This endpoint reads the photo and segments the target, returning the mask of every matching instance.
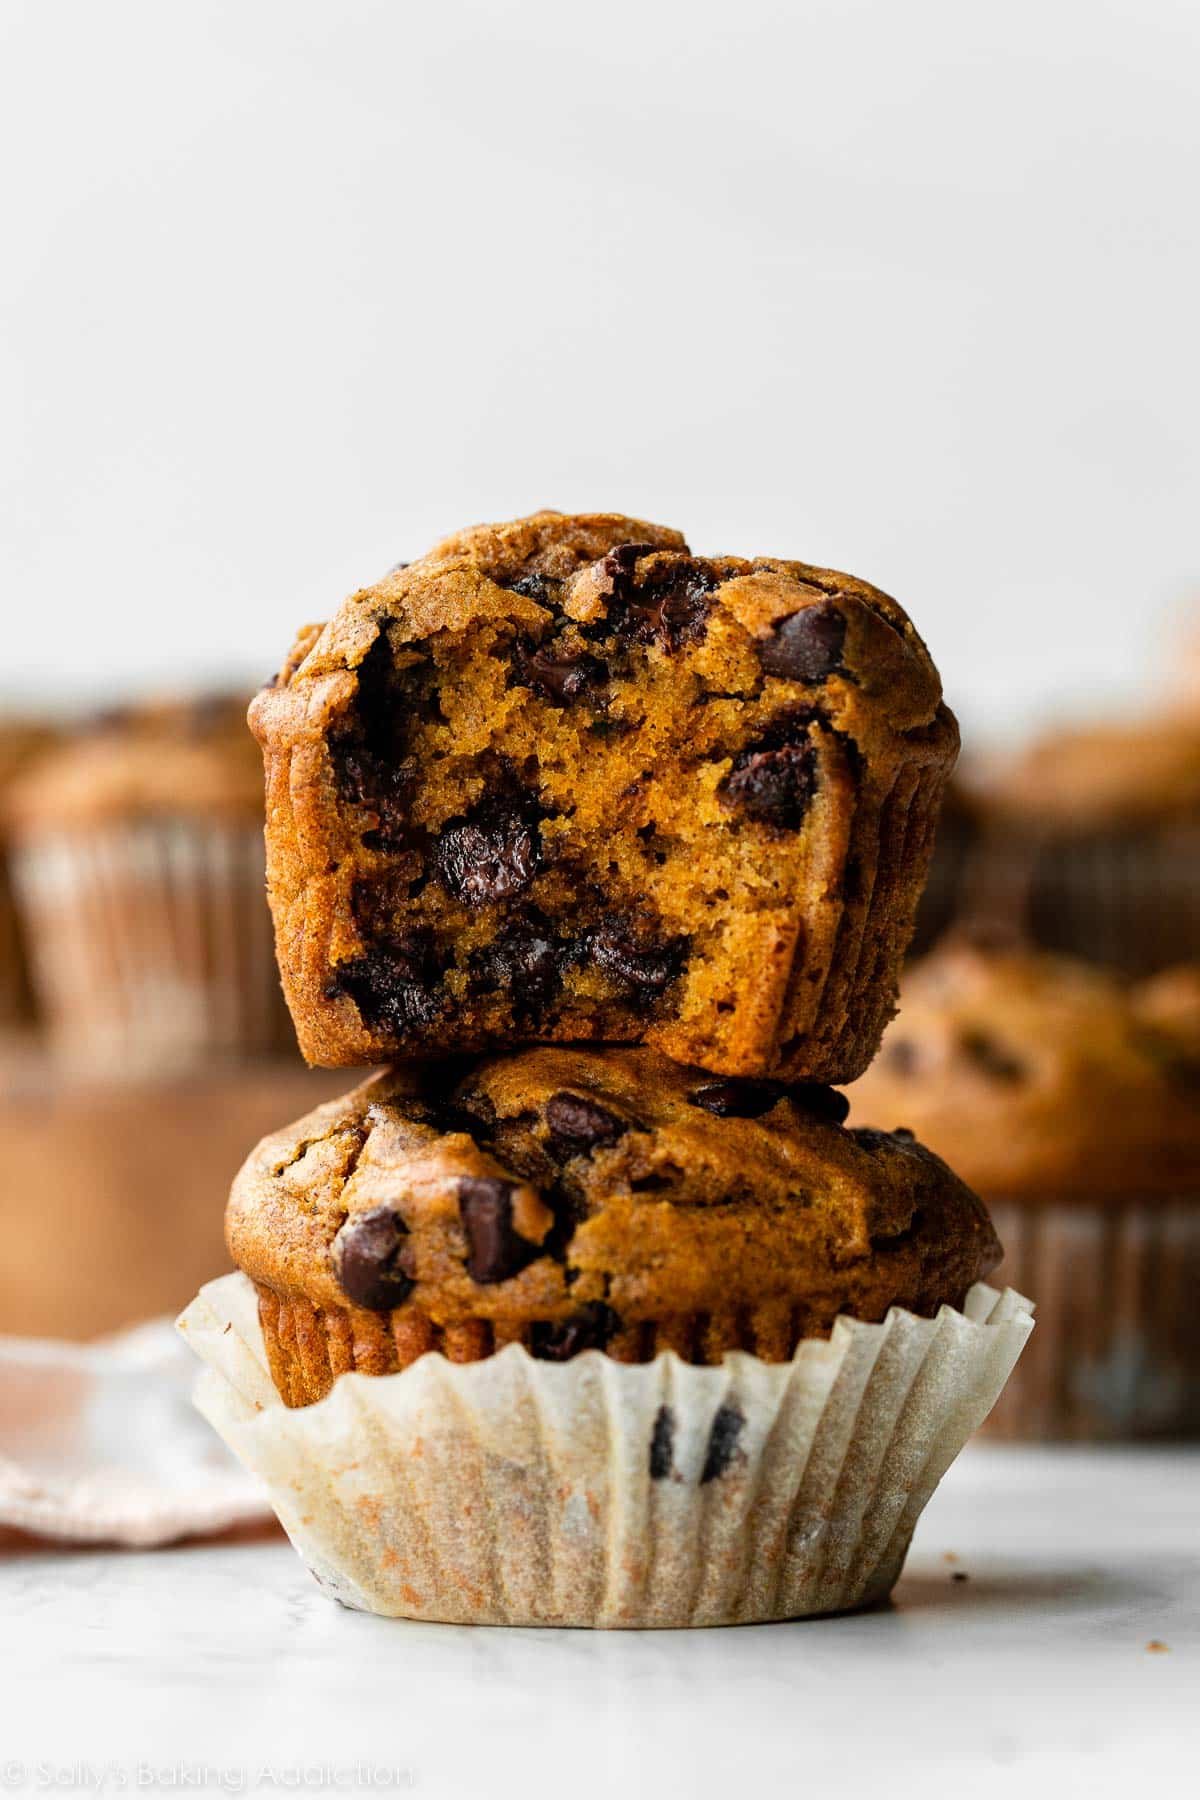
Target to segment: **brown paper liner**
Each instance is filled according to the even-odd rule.
[[[265,863],[261,831],[252,825],[180,819],[100,826],[70,834],[45,834],[19,848],[14,860],[14,877],[30,942],[37,991],[57,1052],[73,1069],[151,1071],[225,1057],[279,1054],[294,1049],[294,1038],[280,993],[264,891]]]
[[[719,1367],[695,1367],[667,1351],[646,1364],[624,1365],[593,1351],[560,1365],[535,1361],[519,1345],[461,1367],[431,1353],[396,1376],[345,1375],[317,1405],[285,1408],[268,1373],[252,1284],[237,1274],[207,1285],[180,1321],[180,1329],[206,1365],[196,1396],[201,1410],[247,1467],[260,1476],[287,1533],[321,1584],[347,1605],[391,1616],[469,1623],[611,1627],[672,1627],[765,1621],[863,1607],[886,1597],[899,1574],[916,1520],[947,1466],[991,1408],[1033,1325],[1028,1302],[977,1283],[961,1313],[946,1307],[931,1321],[895,1308],[881,1325],[839,1319],[830,1338],[807,1340],[785,1365],[733,1352]]]
[[[1031,1284],[1039,1299],[1039,1331],[986,1426],[989,1436],[1060,1440],[1103,1440],[1199,1437],[1200,1426],[1200,1197],[1093,1203],[1078,1201],[1024,1203],[989,1200],[989,1211],[1007,1254],[996,1278],[1015,1285]]]

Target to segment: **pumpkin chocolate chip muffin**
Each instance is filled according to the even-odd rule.
[[[845,1099],[827,1088],[714,1079],[642,1049],[597,1051],[535,1049],[475,1065],[454,1084],[447,1070],[391,1070],[260,1144],[234,1183],[226,1218],[231,1258],[255,1281],[272,1374],[289,1406],[318,1401],[344,1371],[389,1374],[436,1348],[452,1361],[472,1361],[519,1342],[536,1358],[562,1360],[593,1347],[622,1362],[648,1361],[665,1348],[705,1365],[740,1347],[771,1363],[789,1359],[802,1338],[826,1336],[840,1314],[877,1322],[895,1305],[926,1316],[961,1300],[1001,1254],[986,1215],[971,1191],[909,1135],[844,1129]]]
[[[1100,968],[999,940],[961,935],[910,968],[902,986],[900,1012],[873,1067],[850,1091],[853,1123],[889,1129],[909,1126],[983,1195],[1007,1250],[999,1279],[1039,1300],[1039,1331],[994,1416],[991,1428],[1014,1434],[1065,1437],[1190,1435],[1200,1431],[1200,1336],[1194,1298],[1200,1275],[1200,979],[1195,968],[1171,971],[1145,984],[1131,984]]]
[[[263,895],[262,781],[259,754],[245,723],[245,695],[218,694],[153,698],[121,709],[73,732],[14,783],[6,799],[15,892],[28,938],[36,992],[56,1053],[74,1071],[141,1075],[292,1050],[292,1035],[273,960],[271,924]]]
[[[250,708],[267,768],[269,885],[283,984],[307,1059],[332,1066],[508,1047],[514,1041],[649,1043],[677,1060],[723,1074],[840,1082],[866,1066],[892,1009],[898,965],[912,930],[944,782],[957,752],[957,729],[925,647],[900,606],[862,581],[788,560],[693,556],[677,531],[618,516],[549,514],[464,532],[345,602],[330,625],[303,632],[280,678]]]
[[[1200,955],[1200,715],[1184,710],[1066,729],[1042,735],[1015,756],[980,764],[972,778],[981,827],[970,870],[971,899],[992,916],[1015,920],[1041,947],[1087,958],[1132,976],[1144,976]]]

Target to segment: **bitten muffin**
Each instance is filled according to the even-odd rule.
[[[14,782],[40,757],[45,755],[55,742],[57,734],[48,723],[27,719],[0,719],[0,1027],[26,1026],[33,1015],[32,993],[28,967],[28,956],[10,879],[8,834],[3,814],[6,798]]]
[[[1200,956],[1200,714],[1180,709],[1149,717],[1054,732],[1037,739],[1017,756],[981,765],[973,784],[983,826],[969,876],[973,901],[991,917],[1017,922],[1042,947],[1087,958],[1136,977]]]
[[[678,532],[617,515],[541,515],[464,532],[345,602],[330,625],[302,632],[280,678],[250,708],[267,766],[269,888],[284,988],[307,1059],[330,1067],[549,1041],[647,1042],[678,1060],[729,1075],[848,1080],[867,1064],[893,1006],[897,967],[912,930],[944,783],[957,751],[957,729],[926,648],[898,604],[860,581],[792,561],[693,556]]]
[[[1200,972],[1192,967],[1137,986],[1083,962],[966,936],[949,941],[906,974],[899,1013],[871,1070],[850,1090],[853,1123],[883,1128],[910,1127],[983,1195],[1007,1250],[999,1279],[1038,1300],[1039,1329],[988,1429],[1058,1437],[1195,1434],[1200,1428],[1200,1335],[1194,1298],[1200,1278]]]
[[[955,1306],[1000,1257],[999,1244],[976,1196],[909,1135],[844,1130],[845,1099],[827,1088],[722,1080],[670,1063],[652,1051],[539,1049],[483,1062],[453,1082],[447,1069],[394,1069],[263,1141],[235,1180],[226,1217],[229,1254],[256,1285],[272,1376],[289,1406],[318,1401],[343,1371],[389,1374],[435,1348],[455,1363],[478,1360],[515,1341],[539,1358],[562,1360],[593,1347],[622,1362],[646,1361],[668,1347],[692,1363],[714,1363],[737,1347],[768,1361],[787,1361],[802,1338],[827,1335],[839,1314],[878,1322],[893,1305],[929,1316],[944,1303]]]
[[[276,1053],[291,1048],[292,1036],[273,961],[271,927],[264,898],[261,761],[244,719],[245,697],[218,695],[191,699],[166,698],[123,709],[77,731],[12,785],[7,805],[16,896],[28,936],[37,996],[59,1055],[83,1072],[122,1069],[132,1076],[220,1057]]]

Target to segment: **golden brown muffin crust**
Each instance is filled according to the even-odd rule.
[[[774,1361],[790,1356],[799,1337],[826,1334],[840,1313],[878,1320],[895,1304],[926,1314],[961,1298],[998,1260],[999,1248],[980,1203],[945,1166],[909,1138],[844,1130],[837,1122],[845,1106],[833,1091],[721,1080],[671,1064],[652,1051],[540,1049],[484,1062],[452,1086],[446,1068],[387,1072],[259,1145],[236,1180],[226,1216],[229,1254],[259,1286],[269,1338],[279,1319],[316,1321],[325,1346],[299,1397],[313,1399],[336,1375],[329,1345],[361,1343],[388,1355],[345,1363],[383,1373],[431,1347],[475,1357],[513,1340],[552,1358],[593,1346],[634,1361],[669,1345],[700,1362],[741,1344]]]
[[[267,760],[269,881],[281,974],[306,1057],[333,1066],[530,1041],[650,1042],[677,1059],[727,1073],[841,1081],[865,1066],[891,1009],[898,961],[910,935],[944,780],[957,751],[957,730],[924,644],[896,602],[853,578],[778,558],[693,557],[678,532],[618,516],[540,514],[505,526],[476,527],[347,601],[319,636],[306,629],[277,684],[250,708]]]
[[[1190,1192],[1200,1178],[1200,984],[1194,971],[1179,971],[1138,988],[1094,966],[1018,947],[989,946],[964,935],[949,941],[905,973],[899,1013],[872,1068],[850,1089],[853,1122],[889,1129],[907,1125],[987,1197],[1133,1196]]]

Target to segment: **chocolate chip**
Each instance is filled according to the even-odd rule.
[[[461,1177],[458,1183],[459,1212],[467,1235],[469,1251],[466,1267],[471,1279],[481,1285],[495,1284],[509,1279],[542,1253],[542,1247],[523,1238],[515,1231],[512,1214],[513,1185],[497,1177]]]
[[[911,1039],[900,1037],[889,1037],[881,1049],[880,1060],[889,1069],[901,1077],[908,1077],[916,1073],[921,1061],[921,1053],[917,1044]]]
[[[441,976],[431,935],[420,930],[379,940],[366,954],[338,965],[325,992],[327,999],[345,995],[354,1002],[368,1028],[402,1039],[435,1025],[445,1014],[446,1000],[440,989]]]
[[[850,1111],[850,1102],[846,1095],[827,1085],[814,1083],[796,1083],[787,1088],[787,1095],[798,1108],[823,1121],[838,1125],[844,1122]]]
[[[545,1107],[545,1118],[553,1138],[571,1153],[609,1145],[617,1141],[630,1127],[628,1122],[612,1113],[593,1099],[565,1091],[560,1091],[551,1096]]]
[[[535,1359],[556,1362],[566,1361],[589,1349],[603,1349],[620,1326],[620,1320],[610,1307],[600,1302],[589,1302],[567,1321],[535,1323],[530,1329],[529,1344],[530,1353]]]
[[[804,683],[821,682],[840,668],[846,629],[845,615],[833,601],[825,598],[780,620],[769,635],[759,640],[757,646],[758,658],[764,673]]]
[[[523,685],[529,686],[556,705],[563,706],[570,704],[586,692],[602,686],[608,680],[608,668],[599,659],[582,650],[565,651],[555,654],[551,649],[539,649],[519,666]]]
[[[449,821],[437,838],[434,855],[438,875],[447,890],[472,908],[518,895],[532,882],[540,863],[540,846],[536,823],[515,808],[484,803],[466,818]]]
[[[1025,1063],[988,1032],[975,1030],[961,1032],[959,1041],[962,1051],[986,1075],[1005,1084],[1013,1084],[1021,1081],[1027,1072]]]
[[[855,1127],[849,1134],[859,1147],[871,1155],[875,1155],[894,1149],[898,1144],[903,1147],[912,1145],[922,1159],[929,1155],[916,1141],[913,1132],[907,1128],[901,1127],[889,1132],[874,1127]]]
[[[398,561],[389,568],[388,575],[404,571],[411,565],[409,561]]]
[[[603,972],[616,978],[631,988],[647,996],[661,993],[680,973],[687,954],[688,940],[682,936],[667,940],[658,939],[637,923],[609,921],[598,927],[589,935],[588,948],[592,960]]]
[[[718,1116],[729,1117],[757,1118],[774,1106],[783,1096],[786,1091],[782,1083],[763,1080],[731,1080],[709,1082],[688,1095],[690,1103]]]
[[[557,606],[562,586],[561,581],[545,575],[531,572],[521,576],[511,583],[505,584],[509,590],[542,604]]]
[[[421,711],[435,675],[431,663],[422,663],[398,672],[383,623],[357,670],[357,691],[352,709],[330,734],[329,751],[339,792],[351,803],[376,812],[378,827],[363,834],[370,848],[388,849],[405,843],[412,797],[418,782],[417,766],[407,754],[406,735],[409,720]]]
[[[649,1473],[652,1480],[668,1479],[673,1473],[673,1456],[676,1421],[673,1409],[665,1404],[658,1408],[654,1421],[649,1449]]]
[[[816,789],[816,761],[812,745],[806,742],[773,749],[746,749],[735,758],[731,772],[721,784],[718,793],[723,803],[754,821],[782,830],[796,830],[802,825]]]
[[[656,546],[648,543],[627,542],[616,546],[604,556],[602,566],[605,574],[609,576],[615,588],[627,583],[634,573],[637,561],[642,557],[654,553]]]
[[[373,1310],[386,1311],[399,1306],[405,1301],[415,1284],[406,1262],[410,1253],[407,1228],[397,1212],[389,1206],[380,1206],[365,1213],[348,1219],[335,1236],[332,1247],[334,1273],[343,1291],[354,1304]]]
[[[700,1478],[702,1486],[721,1477],[736,1460],[744,1460],[744,1454],[739,1447],[739,1440],[745,1425],[745,1416],[735,1403],[726,1403],[718,1408],[711,1427],[705,1460]]]
[[[519,923],[472,953],[469,960],[471,993],[485,993],[503,990],[509,995],[514,1011],[518,1016],[534,1014],[548,1003],[560,989],[565,971],[573,959],[573,952],[563,941],[533,923]]]
[[[672,651],[703,636],[711,603],[711,594],[720,583],[714,571],[692,559],[673,556],[652,567],[639,583],[635,570],[639,558],[655,551],[652,545],[629,544],[618,546],[605,557],[603,566],[612,583],[606,622],[617,635],[644,644],[659,642]]]

